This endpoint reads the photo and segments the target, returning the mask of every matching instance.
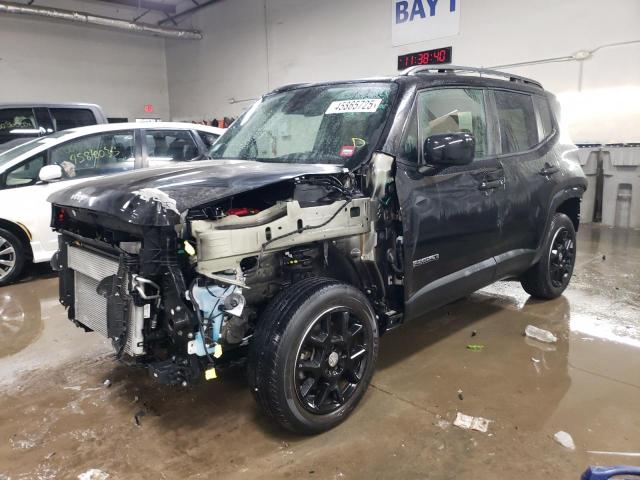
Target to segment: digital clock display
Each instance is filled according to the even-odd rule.
[[[444,64],[451,63],[452,59],[452,46],[407,54],[398,56],[398,70],[402,70],[414,66],[423,65]]]

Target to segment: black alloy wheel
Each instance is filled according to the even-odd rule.
[[[565,228],[560,228],[556,232],[551,244],[551,248],[549,252],[549,274],[552,285],[557,288],[564,286],[568,283],[573,270],[573,266],[575,261],[575,244],[572,233]]]
[[[555,213],[550,223],[546,240],[541,250],[541,259],[529,268],[520,278],[521,284],[525,291],[535,298],[544,299],[554,299],[561,295],[570,283],[576,259],[576,236],[574,222],[564,213]]]
[[[367,345],[372,344],[371,333],[363,327],[363,323],[354,312],[345,307],[336,307],[315,319],[303,338],[297,354],[298,361],[295,369],[296,391],[299,400],[304,407],[312,413],[325,414],[337,410],[351,398],[362,378],[367,366]]]
[[[378,349],[378,327],[375,312],[365,294],[354,286],[329,278],[311,277],[292,284],[279,292],[262,312],[251,343],[248,361],[248,378],[252,393],[260,406],[281,426],[297,433],[314,434],[331,429],[346,419],[355,408],[364,395],[373,375]]]

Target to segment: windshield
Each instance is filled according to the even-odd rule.
[[[215,159],[246,159],[269,162],[296,163],[323,163],[350,166],[355,165],[368,157],[376,146],[390,112],[398,86],[392,83],[361,83],[357,84],[304,87],[266,96],[257,102],[229,128],[211,149],[210,156]]]
[[[0,154],[0,168],[12,160],[25,153],[42,145],[46,145],[52,143],[57,139],[73,133],[69,131],[59,131],[47,136],[33,139],[21,144],[1,153]]]

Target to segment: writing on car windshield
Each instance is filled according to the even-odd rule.
[[[133,170],[135,161],[134,154],[134,136],[132,131],[126,130],[122,131],[108,132],[81,137],[52,148],[50,154],[50,162],[62,166],[65,177],[70,178],[92,176]]]
[[[265,96],[257,102],[232,125],[227,132],[211,149],[210,156],[217,159],[244,159],[271,162],[294,163],[322,163],[348,166],[355,165],[368,157],[376,147],[390,112],[397,90],[397,85],[393,83],[357,83],[353,84],[318,86],[297,88]]]
[[[91,162],[92,166],[99,160],[109,157],[118,157],[121,152],[114,146],[100,146],[102,147],[90,148],[83,150],[69,152],[68,160],[76,165],[79,165],[87,162]]]

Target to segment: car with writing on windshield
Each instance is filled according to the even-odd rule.
[[[46,136],[30,140],[0,154],[0,287],[18,279],[26,263],[48,262],[57,249],[57,236],[50,228],[50,206],[46,200],[51,193],[94,177],[98,177],[141,168],[158,166],[207,157],[211,145],[223,133],[224,129],[184,123],[156,122],[158,123],[105,124],[65,130]]]
[[[51,263],[59,272],[61,301],[74,323],[112,339],[117,357],[146,367],[152,378],[164,384],[185,386],[217,377],[220,370],[246,360],[250,388],[257,401],[277,423],[295,432],[316,433],[334,427],[348,416],[362,398],[372,378],[381,334],[500,279],[518,278],[529,295],[546,300],[560,296],[569,283],[575,259],[581,197],[587,185],[574,147],[561,136],[556,99],[534,80],[495,71],[458,67],[417,67],[390,78],[287,86],[267,94],[246,111],[211,149],[212,161],[123,174],[72,187],[52,195],[52,225],[59,234],[59,249]]]

